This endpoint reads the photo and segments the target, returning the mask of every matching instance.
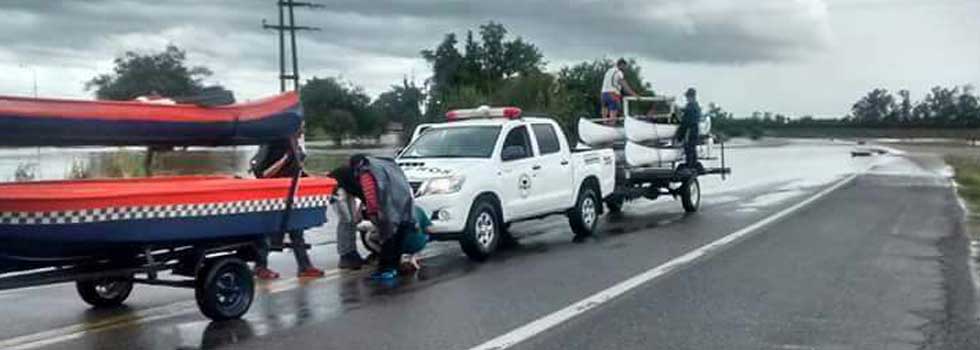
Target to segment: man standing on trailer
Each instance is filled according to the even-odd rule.
[[[601,93],[602,118],[609,124],[615,123],[615,119],[619,117],[619,114],[622,110],[622,94],[623,90],[631,96],[638,96],[628,83],[624,77],[623,71],[627,66],[626,59],[620,58],[614,67],[612,67],[605,73],[602,84]]]
[[[675,136],[676,141],[683,142],[685,154],[685,163],[692,169],[699,171],[702,167],[698,161],[697,152],[697,146],[700,141],[699,127],[699,123],[702,117],[702,112],[696,98],[696,90],[690,87],[685,93],[687,103],[683,109],[681,123]]]

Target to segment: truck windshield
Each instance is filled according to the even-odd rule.
[[[500,126],[463,126],[459,127],[431,128],[422,133],[402,154],[399,158],[489,158],[492,154],[496,141],[501,130]]]

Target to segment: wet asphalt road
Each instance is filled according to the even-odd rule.
[[[962,213],[940,161],[892,156],[851,160],[848,145],[796,143],[731,150],[736,176],[727,182],[706,179],[702,212],[686,216],[677,202],[666,200],[630,204],[623,215],[607,216],[600,236],[583,244],[573,244],[565,219],[555,218],[514,225],[521,244],[480,265],[467,260],[453,243],[436,243],[427,250],[424,269],[415,276],[404,276],[396,286],[381,286],[365,280],[365,273],[331,273],[327,278],[305,282],[289,278],[263,285],[250,313],[241,321],[212,323],[197,313],[191,291],[138,285],[125,310],[89,310],[78,300],[70,284],[0,293],[0,348],[45,349],[265,349],[269,348],[362,349],[466,349],[477,346],[740,230],[808,198],[854,173],[862,174],[827,195],[744,238],[550,328],[537,330],[515,348],[592,349],[908,349],[922,348],[977,349],[980,333],[975,333],[976,311],[967,247],[960,223]],[[333,245],[318,245],[313,252],[319,266],[335,266]],[[272,264],[287,275],[291,274],[289,256],[278,255]],[[329,241],[329,231],[318,231],[317,236]]]

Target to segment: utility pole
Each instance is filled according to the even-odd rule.
[[[300,82],[296,38],[296,31],[319,31],[320,27],[298,26],[295,23],[294,7],[306,7],[312,9],[324,8],[324,5],[307,2],[301,2],[293,0],[278,0],[277,4],[279,12],[279,18],[278,25],[269,25],[264,18],[262,24],[263,28],[277,30],[279,33],[279,48],[280,88],[281,92],[286,92],[287,80],[293,80],[293,91],[299,90]],[[286,70],[285,45],[285,33],[289,31],[291,47],[291,72],[287,74]],[[288,13],[289,25],[284,24],[285,16],[285,12],[288,7]]]

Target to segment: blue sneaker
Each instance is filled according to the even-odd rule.
[[[394,280],[398,275],[397,269],[386,269],[378,271],[372,273],[371,277],[373,280],[386,281]]]

